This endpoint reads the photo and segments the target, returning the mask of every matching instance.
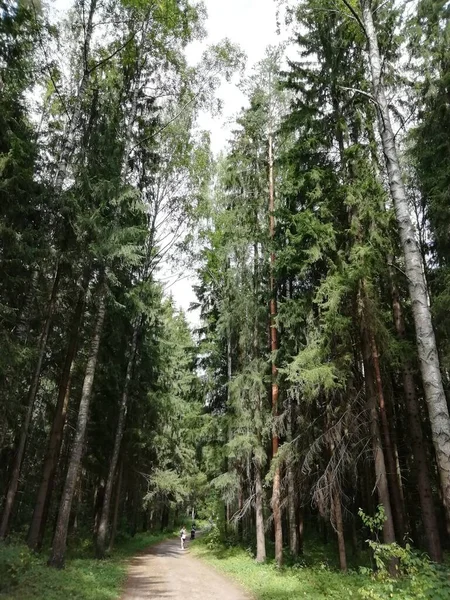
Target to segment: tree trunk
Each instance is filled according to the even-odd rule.
[[[289,540],[290,551],[293,557],[297,557],[299,553],[298,532],[297,523],[296,495],[294,474],[292,465],[287,465],[288,490],[288,494]]]
[[[371,0],[361,0],[361,6],[363,23],[367,37],[374,97],[377,103],[379,128],[385,160],[391,195],[393,200],[405,262],[405,270],[408,282],[416,333],[416,337],[420,366],[429,415],[446,511],[450,516],[450,418],[442,382],[437,348],[429,304],[422,258],[411,219],[391,122],[389,108],[385,93],[377,35],[373,20]]]
[[[299,554],[301,555],[303,554],[304,542],[304,512],[302,508],[300,508],[298,512],[298,540]]]
[[[387,474],[392,501],[392,506],[395,528],[397,535],[397,539],[402,543],[404,542],[405,532],[404,506],[397,469],[397,464],[394,450],[391,438],[390,429],[386,407],[380,367],[378,350],[372,328],[369,333],[372,357],[372,362],[375,378],[381,426],[384,442],[384,452],[386,459],[388,469]]]
[[[53,487],[54,479],[60,454],[67,411],[70,394],[70,384],[78,342],[79,331],[83,315],[85,300],[86,288],[88,284],[89,275],[85,273],[72,319],[67,350],[59,384],[58,396],[49,439],[49,443],[44,463],[43,472],[30,527],[27,542],[29,547],[34,550],[39,550],[42,544]]]
[[[272,412],[274,420],[278,414],[278,400],[279,390],[277,378],[278,374],[276,363],[276,353],[278,349],[278,338],[275,320],[277,315],[276,298],[276,289],[274,272],[275,264],[275,253],[271,247],[270,260],[270,314],[272,377]],[[283,547],[282,518],[280,490],[281,484],[281,468],[277,460],[275,468],[273,483],[272,506],[275,536],[275,559],[279,567],[283,562]],[[273,245],[275,231],[274,204],[273,148],[272,134],[269,134],[269,227],[270,239]],[[275,422],[274,422],[272,437],[272,453],[275,460],[278,450],[279,440]]]
[[[97,362],[101,335],[106,310],[105,301],[105,282],[101,281],[99,295],[99,306],[84,379],[76,429],[74,441],[65,483],[60,504],[55,534],[51,553],[48,564],[61,569],[64,565],[68,527],[72,502],[80,465],[88,419],[89,407]]]
[[[265,533],[263,507],[263,492],[261,472],[261,465],[257,458],[254,462],[255,484],[255,502],[256,524],[256,538],[257,548],[256,561],[260,563],[265,562],[266,558]]]
[[[119,457],[121,444],[125,427],[129,391],[136,353],[138,336],[141,322],[141,317],[139,317],[134,327],[131,343],[122,397],[119,412],[118,423],[115,438],[113,451],[106,483],[101,516],[96,539],[96,552],[98,558],[105,558],[106,542],[113,484]]]
[[[91,71],[89,62],[92,37],[94,26],[94,16],[97,6],[98,0],[91,0],[89,8],[88,19],[84,31],[83,58],[83,73],[76,97],[74,110],[68,124],[64,139],[54,180],[54,186],[56,190],[61,190],[67,177],[67,168],[73,152],[76,146],[76,134],[79,128],[82,111],[82,101],[86,92],[91,75]]]
[[[414,459],[415,468],[417,472],[418,488],[422,517],[428,552],[432,560],[436,562],[442,562],[442,551],[435,508],[433,500],[432,487],[429,474],[426,450],[421,423],[419,401],[418,401],[411,362],[407,360],[403,365],[402,376],[406,410],[408,419],[409,431],[409,439]],[[400,340],[405,340],[405,327],[403,313],[397,288],[393,283],[392,288],[394,322],[397,334]]]
[[[102,509],[105,491],[105,483],[103,477],[95,488],[94,501],[93,521],[93,525],[94,541],[97,536],[100,523]]]
[[[12,469],[0,526],[0,539],[4,539],[7,535],[18,488],[21,469],[35,402],[39,386],[41,371],[50,330],[57,299],[57,295],[62,268],[59,262],[54,277],[45,321],[39,343],[37,359],[27,398],[27,408],[20,435],[19,442]]]
[[[228,326],[227,333],[227,406],[231,408],[231,392],[232,370],[233,363],[232,362],[232,349],[231,332],[231,328],[232,327]],[[226,506],[226,512],[225,533],[227,534],[231,518],[231,508],[230,501],[227,501]],[[230,422],[227,427],[227,432],[228,442],[230,442],[232,438],[232,430]],[[225,467],[227,472],[231,472],[230,465],[230,460],[227,454],[225,457],[226,466]]]
[[[288,485],[288,511],[289,533],[289,545],[291,554],[294,558],[298,556],[299,550],[297,524],[297,496],[295,486],[295,478],[292,460],[289,460],[286,465]],[[289,398],[287,410],[287,439],[288,443],[292,442],[292,416],[293,408],[291,399]]]
[[[115,500],[113,515],[111,530],[111,533],[109,541],[108,552],[111,553],[113,549],[114,545],[115,538],[117,529],[120,505],[121,492],[123,471],[123,458],[120,462],[116,485]],[[150,514],[150,529],[152,526],[152,517]]]
[[[383,505],[386,517],[383,527],[383,537],[384,543],[389,544],[395,542],[395,533],[386,470],[384,454],[381,441],[376,403],[376,399],[377,395],[371,360],[372,356],[370,337],[364,322],[364,303],[361,298],[361,291],[359,301],[361,336],[361,342],[365,376],[365,382],[367,393],[367,406],[369,415],[370,431],[372,443],[376,480],[376,484],[379,498],[379,502]]]
[[[335,489],[333,492],[333,506],[334,518],[338,542],[339,558],[340,563],[340,567],[342,571],[347,571],[347,563],[343,522],[341,501],[340,494],[339,490]]]

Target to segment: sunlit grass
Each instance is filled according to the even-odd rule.
[[[367,552],[361,553],[358,558],[350,557],[351,568],[346,574],[338,570],[336,562],[337,551],[333,544],[323,544],[313,539],[308,541],[305,555],[295,562],[286,554],[285,566],[279,570],[275,565],[273,559],[269,559],[265,564],[256,564],[252,549],[247,549],[234,545],[220,545],[219,539],[212,533],[195,542],[191,547],[191,552],[240,584],[252,594],[256,600],[297,600],[303,598],[314,600],[336,599],[345,600],[389,600],[393,597],[397,600],[449,600],[450,573],[447,567],[434,566],[418,554],[411,554],[409,567],[411,575],[392,580],[383,573],[374,574],[370,565],[370,558]],[[273,547],[268,545],[269,555],[273,555]]]
[[[47,566],[48,552],[37,555],[33,553],[22,543],[0,544],[0,598],[8,600],[118,600],[126,577],[127,559],[164,538],[169,534],[138,534],[132,538],[122,539],[113,553],[109,558],[100,561],[95,559],[91,541],[80,542],[69,552],[65,569],[57,570]]]
[[[271,562],[261,565],[256,563],[253,557],[243,549],[239,547],[222,548],[210,550],[207,539],[201,539],[191,547],[191,552],[223,573],[230,576],[247,590],[253,593],[258,600],[297,600],[302,597],[311,600],[318,600],[349,597],[357,599],[361,597],[358,592],[363,582],[363,577],[356,573],[345,574],[329,569],[324,562],[314,567],[294,566],[280,570]]]

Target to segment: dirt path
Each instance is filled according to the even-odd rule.
[[[130,561],[128,579],[121,600],[251,600],[251,596],[210,567],[190,555],[189,546],[183,552],[179,546],[179,539],[163,542],[151,548],[146,552],[137,556]]]

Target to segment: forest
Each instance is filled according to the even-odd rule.
[[[146,532],[166,536],[195,519],[209,526],[195,551],[224,564],[236,554],[261,576],[269,566],[280,582],[325,576],[325,592],[283,594],[254,588],[255,598],[337,598],[346,593],[356,598],[447,599],[450,595],[450,4],[444,0],[278,0],[278,29],[289,33],[289,41],[270,47],[251,71],[245,71],[245,53],[225,35],[221,43],[206,45],[198,65],[189,63],[185,49],[206,37],[208,0],[75,0],[61,18],[42,0],[0,0],[0,596],[26,599],[20,581],[38,561],[50,574],[68,566],[81,546],[94,564],[106,564],[124,544]],[[232,135],[222,153],[212,152],[209,132],[199,127],[199,114],[220,115],[219,86],[236,80],[248,102],[234,118]],[[195,327],[173,297],[168,268],[195,281]]]

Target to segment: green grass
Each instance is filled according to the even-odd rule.
[[[448,600],[450,596],[450,573],[445,567],[436,569],[425,562],[419,562],[414,577],[404,577],[394,581],[384,577],[375,577],[370,568],[360,570],[355,567],[347,573],[340,572],[331,562],[328,550],[321,546],[321,552],[312,544],[312,551],[304,557],[303,562],[278,569],[272,560],[262,564],[256,563],[250,551],[238,546],[212,546],[208,535],[194,543],[191,547],[191,552],[240,584],[258,600],[299,600],[303,598],[310,600],[387,600],[391,598],[398,600]]]
[[[325,563],[317,567],[306,567],[294,566],[280,570],[276,568],[272,561],[262,565],[257,564],[252,556],[242,548],[238,547],[221,548],[211,550],[208,546],[207,538],[198,540],[191,548],[191,552],[217,569],[232,578],[253,594],[259,600],[297,600],[304,598],[311,600],[318,600],[339,598],[343,600],[350,598],[360,599],[358,591],[363,582],[363,577],[358,574],[343,574],[337,571],[330,570]]]
[[[69,551],[65,569],[57,570],[47,566],[48,552],[37,555],[31,552],[23,543],[0,543],[0,599],[8,600],[115,600],[119,598],[126,575],[127,559],[148,547],[169,536],[166,534],[146,534],[137,534],[134,538],[122,539],[113,554],[107,559],[100,561],[93,558],[93,550],[91,541],[82,541]]]

